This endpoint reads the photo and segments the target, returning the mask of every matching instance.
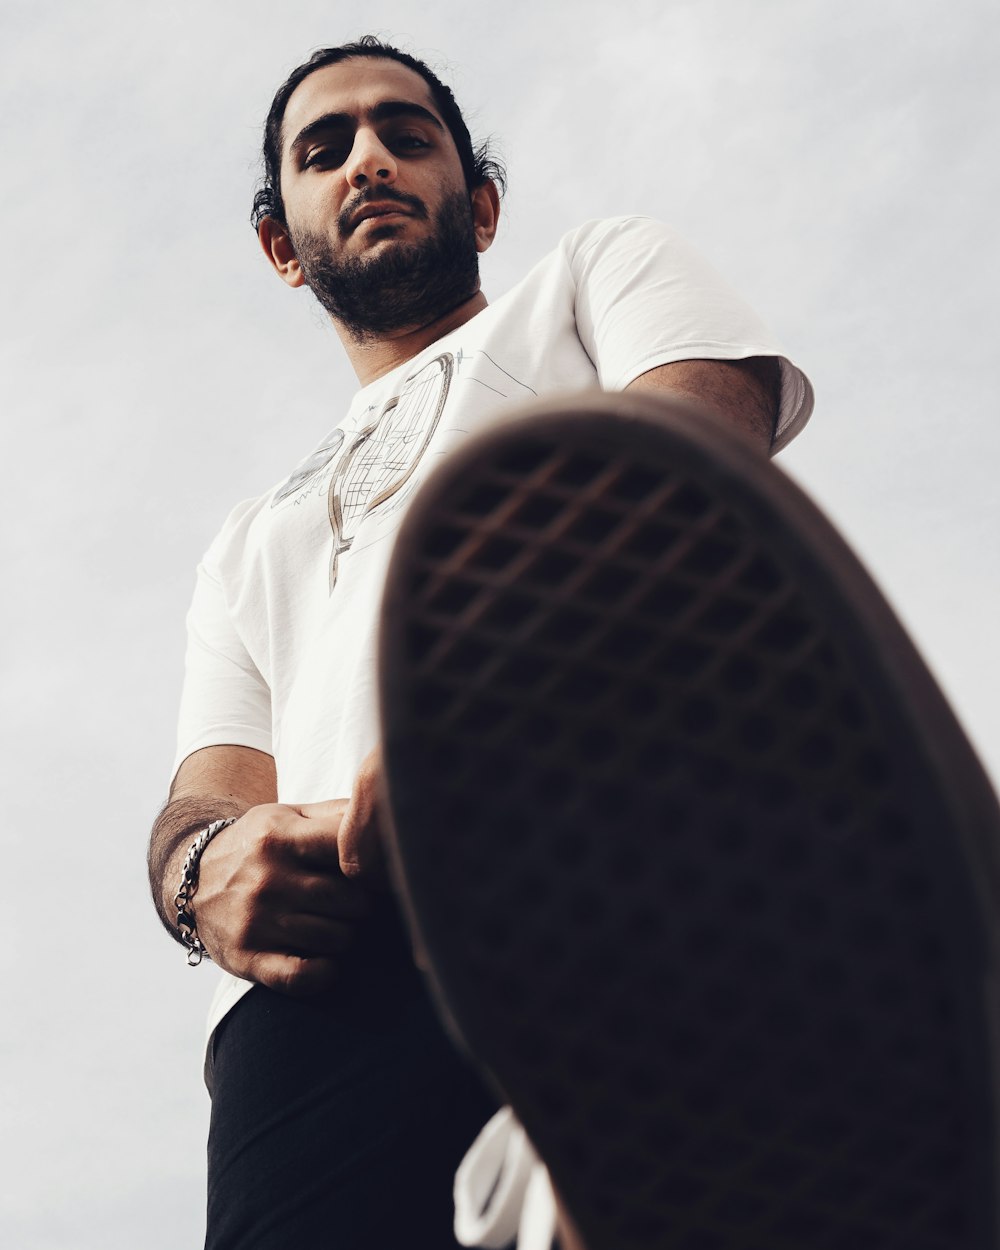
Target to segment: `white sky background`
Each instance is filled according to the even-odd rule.
[[[2,1020],[0,1024],[0,1244],[21,1250],[174,1250],[201,1245],[207,1099],[199,1081],[201,1028],[214,971],[192,972],[152,917],[142,863],[148,827],[167,785],[183,653],[183,621],[197,559],[233,503],[277,481],[339,418],[355,385],[333,334],[307,295],[288,291],[267,269],[247,221],[261,124],[275,86],[314,49],[375,30],[430,60],[454,87],[475,134],[499,135],[511,174],[505,226],[483,269],[487,295],[498,296],[571,227],[590,217],[636,211],[666,219],[700,245],[770,322],[817,386],[814,423],[780,460],[838,522],[883,584],[948,690],[993,775],[1000,776],[1000,717],[994,647],[1000,613],[997,243],[1000,11],[994,0],[606,0],[407,4],[171,0],[171,4],[0,0],[2,283],[0,353],[3,617]]]

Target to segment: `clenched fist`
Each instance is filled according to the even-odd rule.
[[[203,853],[194,907],[199,936],[216,964],[235,975],[289,994],[311,994],[325,989],[336,980],[339,956],[351,945],[357,923],[368,913],[370,887],[381,885],[382,867],[378,807],[379,755],[374,751],[364,762],[350,798],[304,805],[266,804],[252,807],[234,824],[219,834]]]

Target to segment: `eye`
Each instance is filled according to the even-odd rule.
[[[422,134],[410,132],[404,132],[389,139],[389,145],[392,150],[405,153],[429,149],[432,145]]]
[[[324,145],[310,150],[303,161],[303,168],[307,169],[312,167],[327,168],[336,168],[343,164],[347,157],[349,150],[341,146]]]

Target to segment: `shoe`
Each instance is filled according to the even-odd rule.
[[[461,1246],[497,1250],[516,1244],[518,1250],[550,1250],[557,1226],[557,1207],[548,1174],[509,1105],[495,1113],[472,1144],[456,1171],[453,1189],[455,1238]]]
[[[475,437],[437,470],[414,499],[393,551],[380,631],[381,707],[393,877],[444,1021],[516,1110],[587,1250],[877,1250],[997,1250],[997,935],[1000,815],[992,789],[947,704],[878,589],[821,514],[778,468],[729,427],[687,407],[632,396],[595,394],[546,404]]]

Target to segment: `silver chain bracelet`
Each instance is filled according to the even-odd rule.
[[[181,941],[187,949],[187,964],[192,967],[198,966],[207,952],[197,932],[196,923],[191,903],[198,885],[201,856],[208,845],[221,830],[235,823],[237,818],[217,820],[208,825],[198,836],[188,851],[183,864],[180,886],[174,899],[174,905],[177,910],[176,922]]]

